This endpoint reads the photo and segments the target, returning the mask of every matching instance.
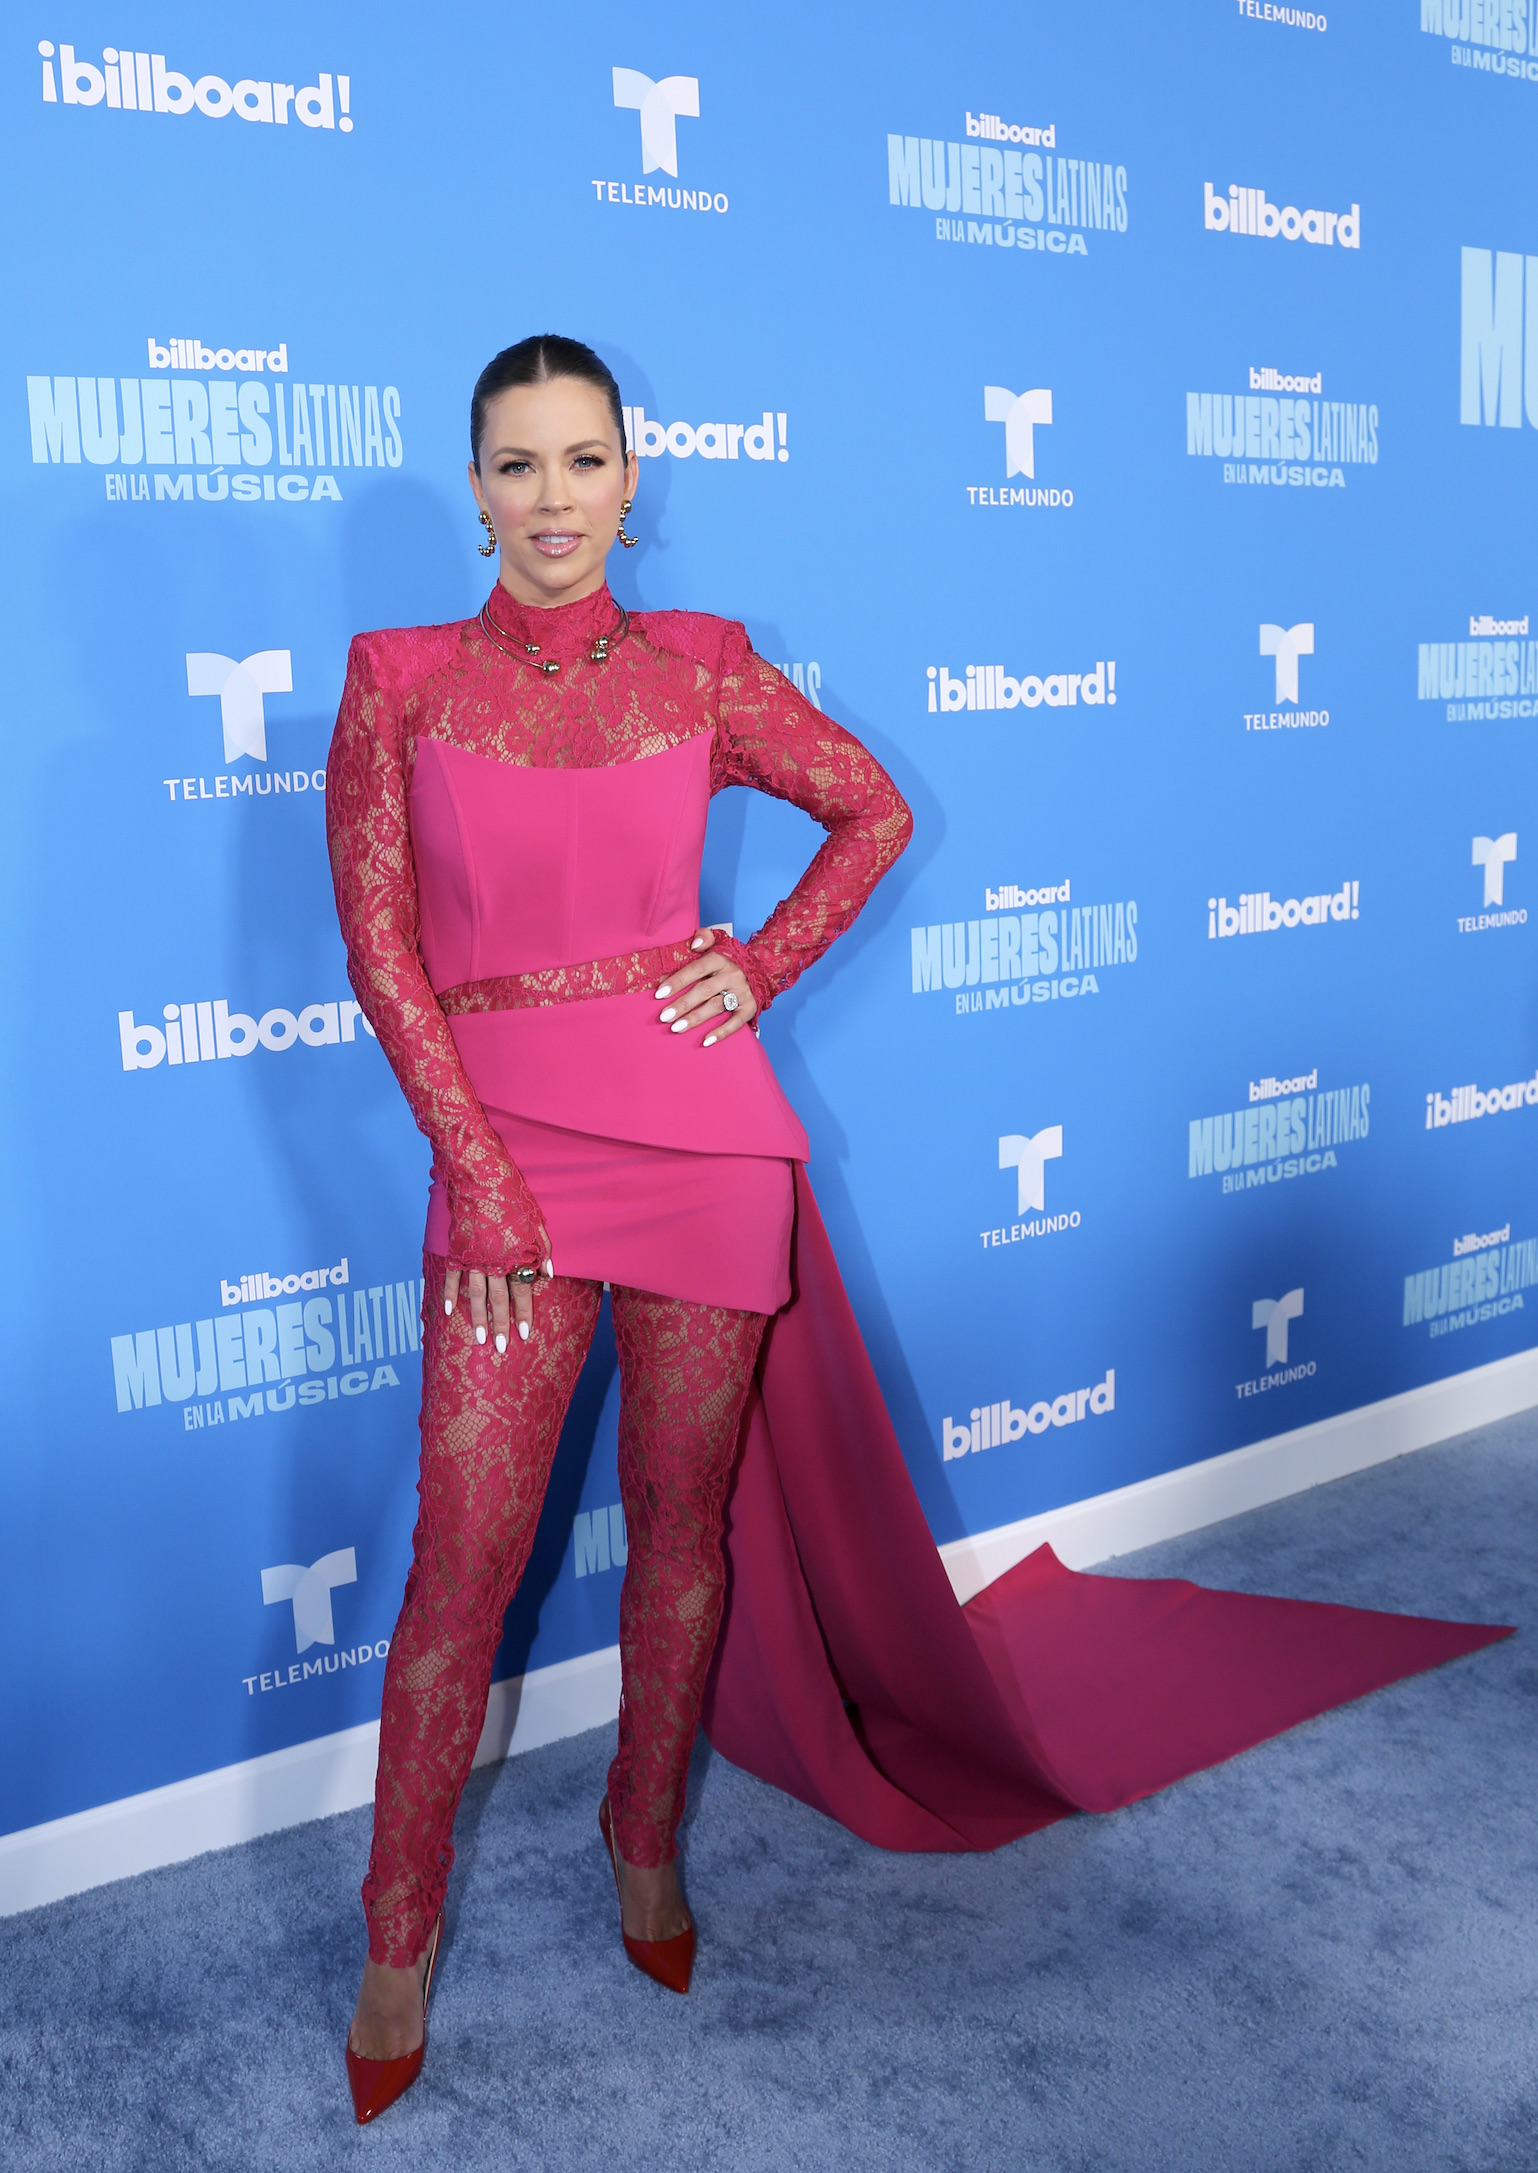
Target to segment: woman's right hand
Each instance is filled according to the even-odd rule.
[[[541,1284],[521,1281],[505,1275],[453,1268],[447,1272],[444,1287],[444,1310],[448,1316],[454,1313],[463,1281],[467,1288],[470,1319],[476,1342],[485,1344],[489,1333],[499,1355],[506,1351],[512,1326],[526,1343],[532,1331],[535,1291]],[[547,1233],[542,1224],[538,1235],[545,1254],[541,1269],[541,1282],[554,1277]]]

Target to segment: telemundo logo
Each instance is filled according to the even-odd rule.
[[[659,173],[679,179],[678,120],[700,117],[699,78],[677,74],[655,79],[636,69],[614,65],[611,71],[613,108],[637,113],[642,176]],[[595,200],[600,205],[724,214],[730,209],[727,195],[709,189],[676,187],[643,181],[635,184],[594,178]]]
[[[1087,234],[1126,233],[1128,225],[1128,177],[1125,165],[1056,155],[1055,126],[1034,131],[989,115],[966,115],[965,135],[973,141],[934,139],[891,133],[886,137],[889,205],[933,214],[936,241],[1005,250],[1088,257]],[[1040,149],[1022,147],[1039,139]]]
[[[1328,728],[1330,720],[1329,710],[1301,708],[1299,658],[1315,654],[1315,623],[1301,621],[1289,627],[1265,621],[1259,626],[1259,655],[1274,659],[1274,700],[1291,706],[1258,713],[1244,713],[1245,731]]]
[[[1479,835],[1472,839],[1471,865],[1483,871],[1483,907],[1503,907],[1505,869],[1517,859],[1517,834],[1513,831],[1494,837]],[[1491,915],[1486,913],[1458,921],[1461,932],[1470,932],[1476,926],[1518,925],[1518,916],[1514,914]],[[1527,918],[1524,911],[1520,916],[1521,923]]]
[[[165,55],[105,47],[101,67],[79,59],[69,43],[58,46],[55,77],[55,43],[43,38],[36,47],[42,59],[41,102],[160,116],[189,117],[194,113],[216,121],[235,115],[248,123],[287,126],[291,116],[307,129],[351,133],[350,75],[319,73],[314,83],[297,89],[295,84],[245,78],[232,82],[208,72],[195,79],[167,66]]]
[[[968,1421],[958,1424],[947,1414],[940,1423],[943,1460],[950,1461],[1046,1432],[1049,1428],[1066,1426],[1083,1421],[1088,1416],[1110,1415],[1115,1409],[1115,1370],[1110,1368],[1099,1383],[1016,1408],[1009,1399],[971,1408]]]
[[[1010,479],[1020,476],[1035,480],[1036,430],[1053,425],[1053,395],[1049,388],[1035,387],[1018,394],[1000,385],[984,386],[984,420],[1003,425],[1005,488],[985,485],[968,486],[969,501],[973,506],[1072,507],[1074,500],[1072,489],[1052,487],[1046,488],[1012,485]]]
[[[1061,1158],[1063,1151],[1063,1126],[1055,1125],[1040,1129],[1035,1135],[1002,1135],[998,1141],[998,1166],[1001,1171],[1012,1169],[1017,1173],[1016,1204],[1021,1221],[979,1233],[985,1250],[1080,1227],[1081,1211],[1073,1210],[1048,1215],[1045,1211],[1045,1163]]]
[[[1251,1328],[1266,1334],[1265,1372],[1257,1378],[1235,1384],[1237,1397],[1241,1399],[1273,1391],[1314,1376],[1317,1370],[1316,1360],[1289,1363],[1289,1333],[1291,1325],[1304,1315],[1304,1290],[1299,1286],[1276,1299],[1262,1298],[1254,1301],[1251,1310]]]
[[[1211,182],[1204,182],[1204,225],[1207,230],[1257,238],[1274,238],[1349,249],[1360,249],[1360,204],[1353,202],[1349,212],[1298,209],[1291,205],[1280,207],[1268,201],[1265,189],[1231,184],[1225,196],[1217,194]]]

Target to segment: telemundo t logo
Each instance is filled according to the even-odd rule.
[[[969,502],[974,505],[1007,506],[1071,507],[1074,501],[1072,489],[1052,488],[1044,489],[1011,484],[1012,477],[1021,476],[1035,481],[1036,429],[1052,427],[1054,415],[1052,390],[1036,386],[1018,394],[1000,385],[984,386],[984,420],[1003,425],[1006,487],[968,486]]]
[[[1528,915],[1526,907],[1507,905],[1503,895],[1506,869],[1517,860],[1518,833],[1512,831],[1495,837],[1477,836],[1471,841],[1471,864],[1483,871],[1483,911],[1456,916],[1459,933],[1466,934],[1527,925]]]
[[[1048,1215],[1045,1211],[1045,1164],[1063,1157],[1063,1126],[1055,1125],[1040,1129],[1035,1135],[1002,1135],[998,1141],[998,1168],[1015,1170],[1017,1214],[1026,1219],[978,1233],[985,1250],[1080,1227],[1082,1215],[1078,1209]]]
[[[1023,1215],[1032,1210],[1045,1211],[1045,1163],[1060,1158],[1063,1152],[1063,1129],[1060,1124],[1042,1129],[1035,1136],[1017,1135],[1002,1135],[998,1142],[998,1165],[1001,1171],[1012,1167],[1017,1173],[1017,1210]]]
[[[1236,1384],[1236,1395],[1241,1399],[1274,1390],[1314,1376],[1318,1362],[1311,1360],[1289,1365],[1289,1329],[1304,1314],[1304,1290],[1300,1285],[1278,1298],[1263,1298],[1253,1301],[1251,1312],[1252,1330],[1266,1333],[1265,1371],[1259,1378]]]
[[[677,178],[678,170],[676,122],[679,117],[699,118],[699,79],[678,74],[655,81],[636,69],[615,66],[612,70],[614,107],[639,111],[643,174],[661,170]]]
[[[302,1654],[317,1642],[334,1646],[335,1638],[331,1594],[337,1586],[357,1582],[355,1549],[348,1547],[330,1552],[309,1566],[290,1563],[263,1568],[261,1577],[264,1605],[292,1602],[296,1651]]]
[[[1274,698],[1279,707],[1269,712],[1243,713],[1246,731],[1257,731],[1327,727],[1331,717],[1328,709],[1305,709],[1300,706],[1299,658],[1315,654],[1315,623],[1301,621],[1289,627],[1265,621],[1259,626],[1259,655],[1274,660]]]
[[[248,756],[263,763],[267,758],[263,696],[293,690],[291,651],[274,649],[254,653],[240,660],[215,652],[186,653],[187,690],[190,697],[218,696],[220,704],[226,765]]]
[[[658,80],[630,67],[612,66],[613,107],[638,113],[643,176],[655,173],[679,178],[677,120],[700,117],[699,84],[697,77],[673,74]],[[707,189],[592,179],[597,203],[724,214],[730,209],[727,195]]]
[[[1472,865],[1482,868],[1484,877],[1483,905],[1503,905],[1504,869],[1517,858],[1517,834],[1511,831],[1496,838],[1477,836],[1472,840]]]

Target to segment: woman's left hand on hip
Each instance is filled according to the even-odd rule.
[[[709,1047],[748,1026],[758,1010],[757,1002],[740,967],[723,955],[712,957],[716,932],[708,927],[698,929],[689,941],[698,954],[671,974],[657,989],[656,998],[664,1003],[659,1020],[665,1029],[676,1034],[706,1026],[702,1047]]]

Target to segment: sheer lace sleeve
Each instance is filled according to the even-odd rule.
[[[756,655],[740,625],[726,628],[720,667],[718,727],[713,762],[713,785],[746,784],[790,802],[814,817],[829,834],[800,881],[748,943],[718,937],[718,946],[739,962],[762,1010],[799,977],[858,916],[878,881],[896,860],[912,835],[912,815],[887,773],[855,737],[811,705],[779,671]]]
[[[384,682],[370,637],[354,640],[327,769],[327,833],[337,904],[352,986],[422,1130],[433,1146],[435,1172],[445,1183],[451,1220],[448,1260],[453,1267],[503,1273],[541,1262],[539,1206],[487,1118],[466,1076],[448,1025],[419,956],[417,890],[408,821],[399,701]]]

